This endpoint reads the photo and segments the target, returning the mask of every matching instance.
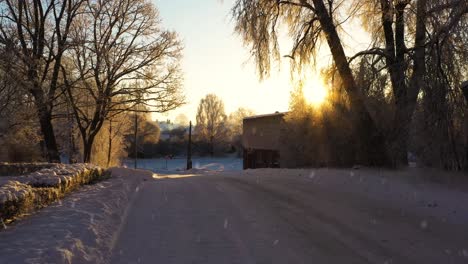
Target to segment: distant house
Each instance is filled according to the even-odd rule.
[[[275,112],[277,113],[248,117],[243,119],[243,132],[242,143],[244,148],[243,163],[244,169],[267,168],[276,168],[281,167],[280,160],[280,138],[281,136],[285,113]]]

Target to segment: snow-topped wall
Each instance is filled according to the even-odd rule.
[[[0,164],[0,204],[0,218],[3,222],[11,220],[21,215],[46,206],[62,197],[67,193],[77,188],[82,185],[91,183],[95,181],[109,177],[110,175],[106,170],[91,164],[59,164],[31,163],[29,164]],[[21,175],[24,171],[28,174]],[[11,176],[4,176],[7,174]]]
[[[23,175],[36,171],[47,168],[51,168],[56,166],[56,164],[48,163],[0,163],[0,176],[16,176]]]

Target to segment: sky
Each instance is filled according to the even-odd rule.
[[[234,33],[234,23],[231,19],[230,12],[234,0],[153,0],[160,13],[162,24],[165,28],[176,31],[184,45],[184,56],[181,63],[184,76],[184,88],[187,104],[166,114],[154,114],[154,118],[159,120],[174,119],[181,113],[185,114],[190,120],[195,121],[197,107],[201,99],[209,93],[214,93],[224,101],[226,114],[230,113],[241,107],[252,109],[257,114],[265,114],[277,111],[283,112],[288,110],[289,96],[293,84],[290,80],[289,63],[285,62],[271,72],[271,77],[263,81],[259,81],[254,62],[250,57],[249,48],[244,46],[239,36]],[[329,55],[323,54],[318,57],[319,64],[326,64],[331,60]],[[310,81],[311,86],[306,85],[304,89],[315,89],[321,82],[316,78]]]

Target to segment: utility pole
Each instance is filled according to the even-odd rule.
[[[138,156],[137,147],[138,126],[138,122],[137,111],[135,111],[134,122],[135,127],[134,130],[134,169],[137,169],[137,160]]]
[[[109,167],[111,159],[112,147],[112,120],[110,117],[109,122],[109,126],[108,133],[109,131],[108,144],[107,161],[107,167]]]
[[[192,123],[190,120],[189,127],[189,135],[188,139],[187,156],[187,170],[193,169],[192,168],[191,150],[191,137],[192,127]]]
[[[466,160],[468,160],[468,116],[468,107],[467,109],[466,107],[465,112],[467,114],[465,117],[465,130],[467,134],[466,136],[465,134],[466,139],[465,146],[465,150]],[[468,80],[461,84],[461,88],[465,98],[467,104],[468,106]],[[465,169],[468,170],[468,164],[465,164]]]

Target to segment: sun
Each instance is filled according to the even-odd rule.
[[[323,104],[326,100],[328,96],[328,90],[321,79],[320,78],[316,78],[316,79],[306,81],[304,86],[303,87],[303,93],[305,98],[307,102],[314,106],[319,106]]]

